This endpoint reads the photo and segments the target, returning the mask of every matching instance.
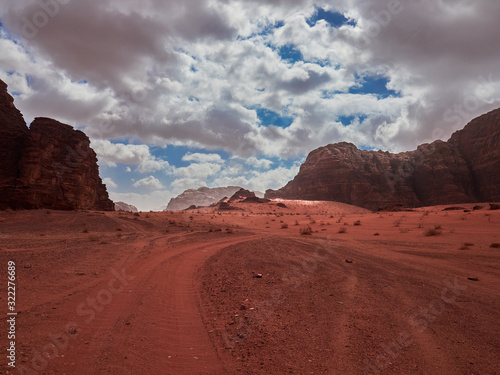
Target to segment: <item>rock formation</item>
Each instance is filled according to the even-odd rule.
[[[384,207],[401,205],[406,207],[473,202],[500,201],[500,121],[500,108],[474,119],[462,130],[455,132],[447,142],[439,141],[421,145],[414,151],[393,154],[388,152],[359,150],[355,145],[343,142],[318,148],[309,154],[296,177],[284,187],[276,191],[268,190],[265,198],[275,198],[336,201],[351,204],[370,209],[379,209]]]
[[[269,199],[259,198],[256,194],[256,193],[242,188],[236,192],[231,197],[227,202],[228,203],[266,203],[270,201]]]
[[[232,196],[237,191],[242,188],[235,186],[229,186],[227,187],[212,188],[204,187],[195,190],[191,189],[185,191],[180,195],[171,199],[165,211],[184,210],[191,206],[209,206],[220,201],[223,198]]]
[[[135,206],[122,202],[115,202],[115,210],[118,211],[137,212],[138,212],[138,210]]]
[[[90,141],[84,133],[69,126],[47,118],[36,118],[28,129],[20,112],[14,107],[13,98],[7,93],[5,84],[0,80],[0,133],[3,151],[0,173],[0,209],[10,208],[17,209],[33,209],[44,208],[68,210],[79,209],[114,210],[114,204],[108,197],[106,189],[99,176],[96,154],[90,147]]]

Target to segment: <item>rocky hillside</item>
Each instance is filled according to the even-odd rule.
[[[138,210],[135,206],[122,202],[115,202],[115,210],[118,211],[137,212],[138,212]]]
[[[165,211],[184,210],[191,206],[208,206],[218,202],[225,197],[229,197],[242,188],[235,186],[227,186],[229,187],[210,188],[206,187],[202,187],[198,189],[190,189],[185,191],[180,195],[171,199]]]
[[[302,166],[297,176],[284,187],[276,191],[268,190],[265,198],[275,198],[337,201],[371,209],[377,209],[390,206],[401,205],[410,207],[471,202],[500,201],[500,119],[500,108],[474,119],[462,130],[455,132],[447,142],[439,141],[419,146],[415,151],[393,154],[388,152],[359,150],[355,145],[344,142],[321,147],[311,152]]]
[[[0,141],[2,145],[2,155],[0,173],[0,209],[11,208],[17,209],[21,208],[28,209],[46,208],[67,210],[80,209],[113,210],[114,206],[99,175],[96,154],[90,147],[90,141],[84,133],[69,126],[47,118],[36,118],[28,129],[20,112],[14,107],[13,99],[7,92],[7,86],[0,80]]]

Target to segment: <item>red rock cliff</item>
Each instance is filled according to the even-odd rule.
[[[359,150],[355,145],[348,143],[331,144],[312,151],[302,166],[297,176],[284,187],[276,191],[268,190],[265,198],[276,198],[337,201],[372,209],[377,209],[395,205],[402,205],[412,207],[430,205],[500,200],[500,120],[500,109],[484,115],[470,122],[464,129],[453,134],[448,142],[437,141],[419,146],[415,151],[393,154],[388,152]]]
[[[90,141],[84,133],[69,126],[47,118],[36,118],[28,129],[19,111],[14,107],[12,97],[7,93],[5,84],[0,80],[0,133],[2,145],[2,156],[0,174],[0,190],[2,194],[0,201],[0,208],[23,208],[28,209],[45,208],[69,210],[76,209],[114,210],[114,204],[109,198],[106,189],[99,176],[96,154],[90,147]]]

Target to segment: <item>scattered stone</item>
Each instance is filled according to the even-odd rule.
[[[500,210],[500,204],[496,204],[490,203],[490,210]]]
[[[480,280],[476,277],[468,277],[468,280],[474,281],[478,281]]]
[[[263,274],[259,273],[257,273],[252,276],[255,278],[262,278],[263,276]]]
[[[345,262],[348,263],[353,263],[353,261],[351,260],[346,259]]]

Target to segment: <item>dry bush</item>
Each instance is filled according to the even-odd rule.
[[[490,248],[500,248],[500,243],[492,243],[490,246]]]
[[[283,223],[281,226],[281,229],[287,229],[288,228],[288,224],[287,223]]]
[[[301,235],[311,235],[312,233],[312,228],[309,226],[305,227],[301,227],[299,231]]]
[[[233,229],[231,228],[226,228],[226,233],[231,234],[233,233]]]
[[[374,233],[374,236],[378,236],[381,235],[377,232],[378,233]]]
[[[340,227],[338,231],[338,233],[347,233],[347,229],[344,225],[344,227]]]
[[[89,233],[89,232],[88,228],[84,228],[82,231],[82,233]]]
[[[297,226],[299,225],[298,221],[296,219],[294,225]]]
[[[355,226],[360,226],[361,225],[361,221],[359,220],[356,221],[352,224]]]
[[[434,227],[434,229],[439,230],[443,229],[441,228],[443,227],[439,224],[436,224]]]
[[[441,234],[441,231],[437,229],[433,228],[428,229],[425,233],[425,236],[435,236]]]

